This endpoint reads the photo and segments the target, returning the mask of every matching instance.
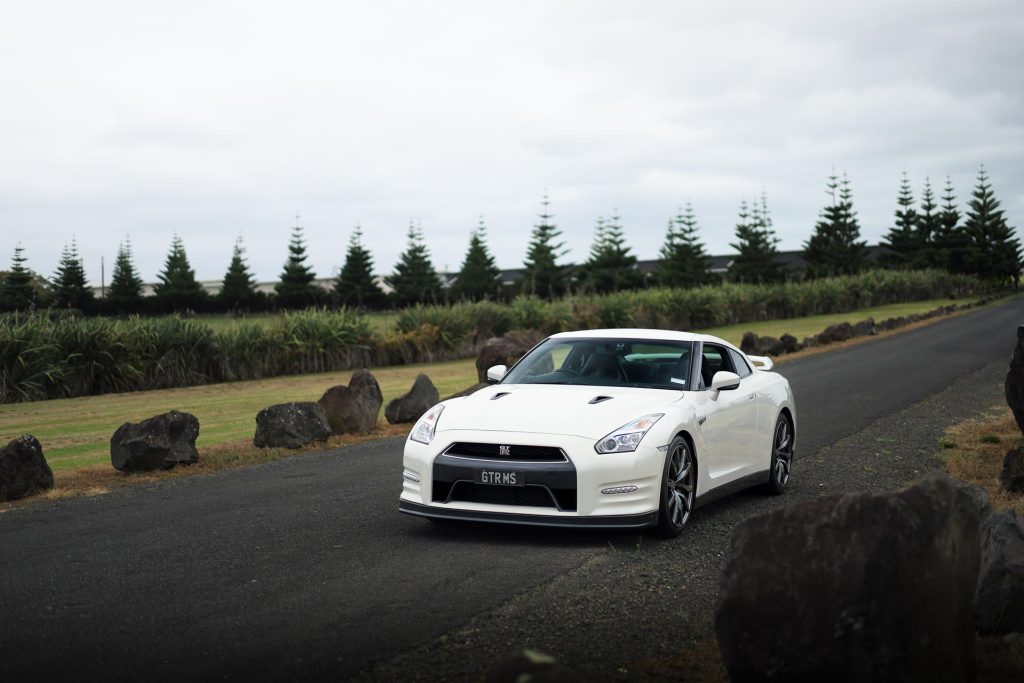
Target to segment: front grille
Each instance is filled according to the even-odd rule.
[[[466,481],[460,481],[455,484],[451,492],[450,501],[457,501],[486,504],[543,507],[557,507],[547,487],[529,485],[521,487],[486,485],[481,485]]]
[[[543,485],[528,485],[521,487],[476,484],[472,481],[460,480],[452,483],[434,480],[432,501],[444,503],[455,501],[490,504],[545,507],[555,507],[564,511],[577,510],[577,493],[575,488],[553,488]]]
[[[564,462],[568,460],[560,448],[543,446],[517,445],[506,445],[482,443],[458,442],[451,445],[444,453],[448,455],[465,458],[501,461],[536,462]],[[502,453],[505,448],[509,449],[506,455]]]

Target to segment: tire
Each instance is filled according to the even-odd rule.
[[[658,537],[669,538],[679,536],[689,519],[694,508],[697,476],[697,464],[691,447],[685,438],[678,436],[672,440],[667,451],[662,480],[660,501],[657,524],[654,530]]]
[[[774,495],[780,495],[785,491],[790,479],[794,448],[794,433],[791,423],[785,414],[780,414],[776,422],[771,441],[772,454],[768,482],[766,486],[768,492]]]

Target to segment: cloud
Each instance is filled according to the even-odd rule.
[[[963,200],[970,191],[979,162],[985,162],[1013,225],[1024,224],[1024,131],[1018,71],[1024,60],[1024,8],[1017,2],[816,3],[526,2],[503,6],[470,2],[294,3],[180,2],[171,7],[107,1],[23,3],[7,12],[0,34],[0,89],[8,95],[0,112],[0,224],[0,260],[21,240],[35,269],[52,273],[62,244],[75,234],[95,281],[101,255],[111,262],[119,239],[130,232],[144,278],[153,279],[175,231],[182,236],[200,278],[221,277],[236,234],[244,234],[252,264],[262,280],[278,276],[296,211],[302,214],[316,271],[325,275],[341,264],[350,229],[360,221],[380,269],[388,271],[402,248],[409,220],[421,221],[438,265],[456,269],[481,212],[501,266],[519,265],[545,189],[575,260],[585,258],[596,218],[618,209],[640,257],[656,256],[667,220],[683,202],[692,201],[711,251],[728,250],[738,204],[765,189],[785,248],[800,248],[824,201],[823,186],[833,166],[850,174],[865,237],[876,242],[891,223],[900,174],[906,169],[918,189],[928,175],[936,186],[950,173]]]

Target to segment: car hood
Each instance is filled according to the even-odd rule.
[[[664,411],[667,406],[682,399],[683,391],[572,385],[510,385],[498,384],[478,391],[464,398],[448,402],[438,424],[438,431],[467,430],[542,433],[579,436],[596,440],[640,416]],[[609,397],[596,403],[590,402],[598,397]]]

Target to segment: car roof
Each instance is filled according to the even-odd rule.
[[[625,339],[640,339],[664,341],[686,341],[690,342],[699,341],[720,344],[733,348],[734,346],[722,339],[709,335],[671,330],[630,328],[624,329],[610,329],[580,330],[555,334],[550,338],[557,339],[594,338]]]

